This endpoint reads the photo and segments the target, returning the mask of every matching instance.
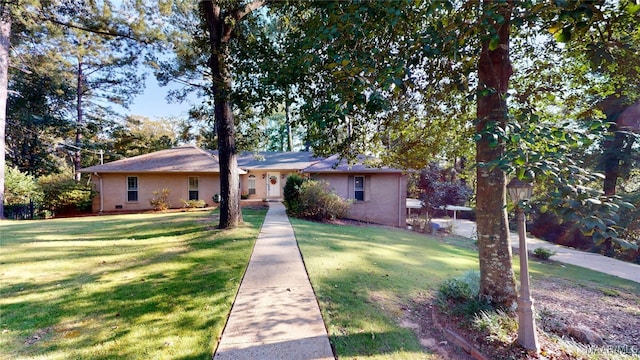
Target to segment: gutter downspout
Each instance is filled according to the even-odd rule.
[[[96,172],[92,173],[99,178],[99,184],[100,202],[100,206],[99,213],[103,213],[104,196],[103,189],[103,178]]]
[[[402,229],[401,219],[402,221],[402,212],[401,214],[402,208],[402,203],[401,205],[402,195],[401,197],[402,191],[401,187],[402,183],[401,178],[402,178],[402,174],[401,173],[398,177],[398,202],[399,200],[398,207],[398,227]],[[405,202],[406,204],[406,199]]]

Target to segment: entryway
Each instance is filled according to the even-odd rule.
[[[281,195],[280,176],[280,172],[267,172],[267,198],[279,198]]]

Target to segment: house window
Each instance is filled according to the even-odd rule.
[[[127,177],[127,201],[130,202],[137,202],[138,200],[138,177],[133,176],[131,177]]]
[[[256,180],[255,175],[250,175],[248,179],[248,192],[250,195],[255,194],[256,194]]]
[[[364,201],[365,197],[364,184],[364,180],[365,180],[364,176],[354,176],[354,199],[358,201]]]
[[[198,200],[199,198],[198,183],[198,177],[189,177],[189,200]]]

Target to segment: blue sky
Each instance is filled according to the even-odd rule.
[[[188,102],[178,103],[169,103],[166,98],[167,93],[171,89],[171,85],[164,87],[159,86],[154,76],[147,76],[146,83],[146,87],[143,94],[136,96],[127,113],[131,115],[141,115],[153,119],[172,116],[179,117],[186,117],[190,105]]]

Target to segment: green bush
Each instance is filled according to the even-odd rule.
[[[346,217],[350,206],[350,202],[343,199],[332,190],[326,182],[321,182],[312,180],[308,180],[296,175],[291,175],[287,180],[284,189],[284,202],[289,216],[320,221],[329,220]]]
[[[181,199],[181,200],[183,204],[183,208],[192,209],[201,208],[205,208],[206,204],[204,200],[187,200]]]
[[[157,190],[153,192],[153,197],[150,201],[150,205],[157,211],[163,211],[169,209],[171,205],[168,199],[170,194],[170,189],[164,188],[163,189]]]
[[[54,174],[39,179],[39,184],[43,192],[43,202],[44,208],[56,215],[75,214],[80,213],[91,212],[92,200],[96,193],[93,189],[91,185],[77,182],[67,174]]]
[[[343,199],[333,191],[332,191],[327,183],[318,181],[308,180],[303,183],[300,189],[300,202],[299,217],[320,221],[346,217],[350,206],[350,202]]]
[[[21,172],[16,168],[5,166],[5,196],[4,200],[6,205],[23,204],[28,204],[30,201],[37,202],[41,201],[43,194],[35,178],[31,175]]]
[[[490,303],[479,296],[480,279],[480,275],[479,271],[470,270],[455,278],[446,280],[439,285],[437,296],[437,303],[441,311],[454,315],[463,315],[470,323],[476,314],[491,309]]]
[[[517,332],[518,326],[518,318],[511,313],[500,310],[483,310],[474,315],[472,323],[472,327],[485,335],[486,339],[490,342],[507,343],[511,343],[513,334]]]
[[[284,204],[287,210],[288,215],[293,216],[297,216],[300,212],[301,200],[300,191],[305,179],[295,174],[288,177],[283,190]]]
[[[480,271],[470,270],[464,273],[460,276],[452,279],[448,279],[441,283],[439,287],[438,294],[448,299],[465,300],[471,299],[477,297],[479,293],[480,275]]]
[[[541,248],[536,248],[533,252],[534,256],[538,258],[543,260],[547,260],[552,256],[556,254],[556,252],[545,248],[539,247]]]

